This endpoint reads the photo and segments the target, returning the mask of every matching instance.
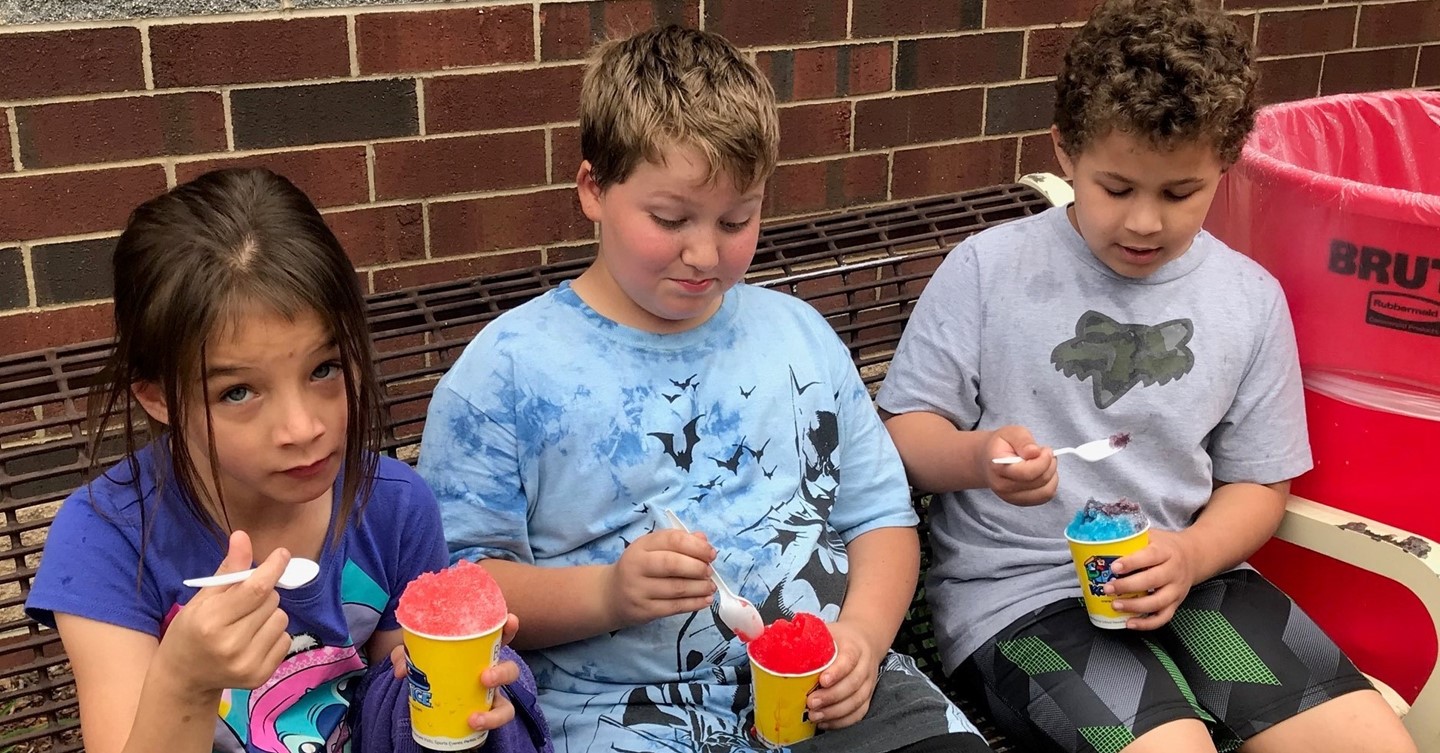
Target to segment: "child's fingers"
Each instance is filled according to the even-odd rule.
[[[648,535],[650,547],[655,550],[672,552],[703,563],[714,561],[717,551],[703,535],[671,529],[664,529]]]
[[[515,682],[520,678],[520,671],[518,665],[512,661],[502,661],[486,669],[481,675],[480,680],[482,685],[488,688],[495,688]]]
[[[493,705],[490,711],[472,713],[468,720],[470,727],[476,731],[497,729],[513,720],[515,715],[514,707],[503,692],[495,692]]]
[[[392,650],[390,657],[392,664],[393,672],[395,679],[402,679],[408,676],[408,667],[406,650],[403,644],[395,646]]]
[[[514,614],[510,612],[507,616],[506,622],[502,629],[502,645],[508,645],[519,631],[519,618]]]

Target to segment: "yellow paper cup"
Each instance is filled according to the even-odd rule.
[[[1123,629],[1127,619],[1138,615],[1114,610],[1113,603],[1116,599],[1143,596],[1143,593],[1116,595],[1103,594],[1103,586],[1115,578],[1111,566],[1115,560],[1134,553],[1148,546],[1149,524],[1141,531],[1123,538],[1097,542],[1080,541],[1067,536],[1087,612],[1090,620],[1095,626],[1106,629]]]
[[[750,656],[753,681],[755,732],[760,741],[770,748],[781,748],[813,737],[816,732],[815,723],[810,720],[806,704],[809,693],[819,687],[819,675],[834,662],[835,654],[816,670],[801,675],[770,671]]]
[[[407,654],[409,707],[414,741],[424,747],[439,751],[460,751],[478,746],[486,740],[488,732],[471,730],[467,718],[476,711],[487,711],[492,707],[494,691],[481,685],[480,675],[498,660],[504,618],[493,628],[477,634],[457,637],[434,636],[411,630],[402,624],[402,634]]]

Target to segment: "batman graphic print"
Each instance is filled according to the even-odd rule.
[[[742,285],[730,290],[714,317],[690,331],[660,336],[615,324],[588,308],[567,284],[506,314],[485,328],[435,389],[418,466],[439,499],[452,558],[499,558],[547,567],[613,564],[634,541],[663,527],[666,508],[708,539],[720,553],[712,567],[769,622],[807,612],[833,622],[843,606],[849,569],[846,542],[878,528],[916,524],[902,467],[846,350],[815,310],[791,296]],[[753,749],[749,666],[744,646],[710,607],[527,653],[558,751],[736,751]],[[883,735],[869,720],[806,743],[809,748],[882,752],[934,735],[974,729],[906,659],[895,656],[881,676],[894,698],[914,696],[906,710],[874,704],[887,729],[903,719],[904,732]]]

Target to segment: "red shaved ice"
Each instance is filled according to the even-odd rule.
[[[455,565],[437,573],[425,573],[409,583],[402,594],[396,612],[397,621],[413,632],[436,637],[465,637],[489,632],[504,622],[508,612],[505,600],[498,585],[484,568],[467,560],[462,560]]]
[[[815,615],[799,612],[791,622],[781,618],[765,629],[762,635],[748,644],[749,655],[757,663],[774,674],[804,674],[816,671],[825,666],[835,655],[836,647],[825,623]]]

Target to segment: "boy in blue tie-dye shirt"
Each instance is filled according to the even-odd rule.
[[[777,159],[778,127],[773,92],[756,67],[716,35],[670,27],[600,46],[585,76],[581,105],[582,161],[576,180],[582,208],[599,226],[598,258],[578,279],[509,312],[485,328],[436,387],[418,466],[440,500],[451,557],[481,560],[500,582],[522,626],[515,645],[528,651],[558,750],[746,750],[760,746],[750,734],[751,685],[745,648],[713,611],[712,567],[758,608],[767,623],[805,611],[829,621],[839,652],[808,701],[821,733],[799,749],[849,751],[989,750],[962,714],[902,656],[888,652],[915,588],[919,545],[904,471],[845,348],[819,314],[798,299],[740,283],[756,250],[763,191]],[[660,515],[670,507],[698,533],[667,529]]]

